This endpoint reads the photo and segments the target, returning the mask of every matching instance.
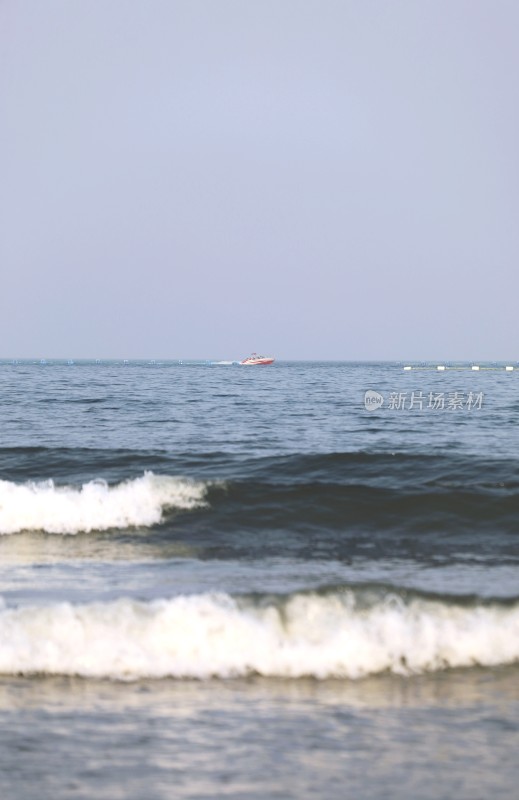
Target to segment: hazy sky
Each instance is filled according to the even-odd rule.
[[[406,358],[519,358],[519,46],[519,3],[515,0],[354,0],[0,0],[0,355],[6,357],[239,358],[256,349],[283,358],[395,359]]]

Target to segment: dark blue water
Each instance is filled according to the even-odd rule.
[[[404,370],[402,364],[280,363],[264,368],[168,363],[6,363],[1,364],[2,434],[0,453],[0,708],[0,786],[5,797],[64,797],[296,797],[510,797],[519,776],[513,755],[519,744],[519,464],[518,460],[519,372],[494,369]],[[382,395],[382,405],[373,411],[365,407],[366,390]]]

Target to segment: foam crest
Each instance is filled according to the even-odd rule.
[[[483,603],[470,606],[415,597],[407,601],[390,594],[367,607],[358,604],[352,592],[338,592],[327,595],[297,593],[288,598],[239,599],[223,594],[183,596],[146,603],[123,598],[114,602],[72,606],[66,603],[44,607],[20,608],[0,608],[0,672],[6,674],[58,674],[131,680],[148,677],[199,678],[243,676],[251,674],[282,677],[357,678],[385,671],[406,675],[448,668],[510,664],[519,661],[519,604]]]
[[[143,476],[111,486],[102,480],[93,480],[78,487],[71,486],[57,487],[52,480],[19,484],[4,480],[0,480],[0,534],[12,534],[24,531],[43,531],[56,534],[70,534],[136,526],[150,526],[161,522],[163,511],[168,508],[191,509],[203,505],[207,484],[169,476],[159,476],[147,471]]]

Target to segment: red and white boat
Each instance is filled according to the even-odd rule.
[[[249,357],[241,361],[241,365],[268,365],[273,363],[275,359],[272,357],[259,355],[253,352]]]

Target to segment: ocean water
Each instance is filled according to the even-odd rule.
[[[89,798],[143,800],[232,798],[302,800],[309,798],[511,798],[519,783],[519,374],[496,364],[487,369],[404,369],[397,363],[280,362],[266,368],[191,362],[5,362],[0,363],[2,425],[0,452],[0,797],[9,800]],[[368,390],[377,402],[365,407]]]

